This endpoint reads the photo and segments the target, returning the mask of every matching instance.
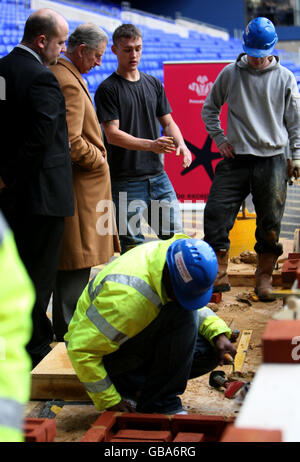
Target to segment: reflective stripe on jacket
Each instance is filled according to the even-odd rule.
[[[173,238],[165,241],[154,241],[135,248],[116,259],[104,268],[88,285],[79,299],[75,313],[69,326],[65,339],[68,344],[68,353],[74,368],[79,378],[98,410],[102,410],[118,403],[122,399],[110,379],[103,364],[103,356],[113,353],[125,342],[146,328],[158,315],[161,307],[170,301],[162,284],[162,275],[168,247],[174,240],[189,237],[183,234],[176,234]],[[206,307],[199,310],[199,330],[211,343],[213,337],[221,333],[230,333],[230,329],[213,311]]]
[[[0,286],[0,442],[20,442],[24,440],[22,428],[23,424],[24,406],[30,398],[30,376],[31,362],[25,347],[30,339],[32,327],[31,314],[34,301],[34,291],[32,283],[18,254],[12,233],[0,212],[0,269],[1,273]]]

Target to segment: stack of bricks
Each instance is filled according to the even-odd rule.
[[[24,424],[24,432],[25,442],[53,442],[55,438],[56,434],[56,423],[54,419],[32,418],[26,418]]]
[[[233,422],[233,419],[227,419],[217,416],[195,415],[178,415],[170,416],[158,414],[139,414],[121,413],[105,411],[94,423],[81,440],[81,442],[166,442],[186,443],[207,442],[217,442],[221,440],[222,435],[228,424]]]
[[[123,443],[136,442],[185,443],[216,442],[281,442],[281,432],[277,430],[268,430],[241,428],[234,427],[234,418],[225,419],[224,417],[203,415],[181,415],[169,416],[157,414],[130,414],[105,411],[94,423],[81,440],[81,442],[116,442]]]

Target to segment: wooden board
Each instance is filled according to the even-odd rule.
[[[31,377],[32,381],[31,388],[31,399],[64,400],[90,401],[90,399],[78,378],[67,355],[66,347],[64,342],[59,342],[52,350],[31,372]]]
[[[236,264],[229,261],[228,268],[228,276],[231,287],[255,287],[256,283],[255,276],[256,266],[250,264],[242,263]],[[272,279],[272,285],[276,287],[282,287],[282,281],[281,268],[273,272]]]

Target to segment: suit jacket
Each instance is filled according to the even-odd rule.
[[[0,150],[0,175],[6,186],[0,194],[0,206],[12,213],[34,214],[63,217],[73,214],[72,168],[70,159],[65,107],[65,101],[58,82],[51,71],[26,50],[16,47],[12,52],[0,60],[0,75],[5,79],[6,87],[5,100],[0,100],[1,128],[1,141],[6,140],[6,148]]]
[[[75,212],[73,217],[66,217],[60,264],[60,270],[71,270],[95,266],[108,262],[113,254],[120,251],[112,203],[110,173],[106,157],[106,152],[103,141],[101,129],[92,101],[85,82],[75,65],[65,59],[59,59],[57,64],[50,67],[59,82],[66,101],[68,133],[71,146],[71,155],[73,170],[73,181]]]

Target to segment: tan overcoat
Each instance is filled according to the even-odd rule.
[[[72,270],[91,267],[108,262],[113,254],[120,251],[112,204],[110,174],[100,125],[89,93],[85,81],[73,63],[60,57],[57,64],[50,67],[59,82],[66,101],[66,113],[73,171],[73,182],[75,215],[65,219],[65,226],[59,270]]]

